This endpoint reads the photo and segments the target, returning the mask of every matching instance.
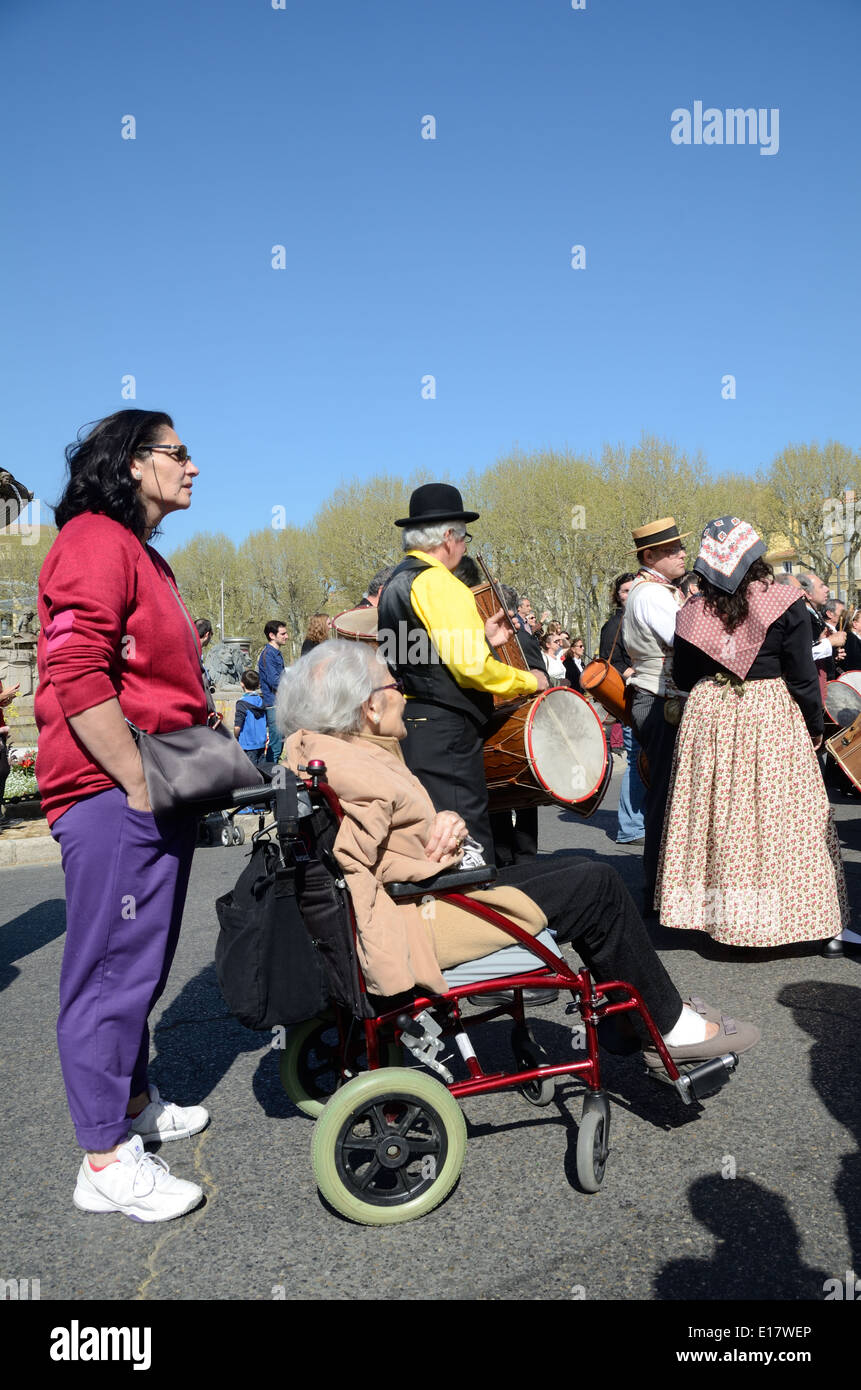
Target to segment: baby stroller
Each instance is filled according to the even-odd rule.
[[[551,1103],[558,1077],[578,1077],[585,1089],[576,1147],[576,1176],[584,1192],[597,1193],[603,1181],[609,1148],[610,1105],[602,1085],[597,1029],[599,1022],[617,1014],[638,1012],[684,1105],[697,1104],[726,1084],[739,1059],[730,1052],[680,1073],[668,1053],[639,993],[623,981],[596,984],[586,969],[575,970],[563,958],[547,930],[535,938],[504,915],[465,896],[467,890],[492,884],[496,870],[446,871],[424,882],[387,884],[387,892],[400,903],[438,896],[485,919],[512,937],[512,946],[445,973],[447,992],[431,996],[416,990],[392,1000],[369,995],[357,958],[355,916],[332,849],[342,813],[321,761],[301,769],[301,781],[282,767],[268,789],[234,793],[238,804],[274,803],[274,837],[281,870],[295,886],[296,903],[322,966],[323,990],[308,1008],[315,1016],[285,1018],[280,1078],[297,1107],[315,1119],[311,1157],[319,1192],[334,1209],[355,1222],[373,1225],[400,1223],[427,1214],[449,1195],[464,1165],[467,1132],[459,1098],[514,1089],[536,1107]],[[579,1035],[580,1052],[554,1063],[534,1038],[525,1017],[523,991],[527,989],[570,992],[568,1012]],[[485,1072],[473,1048],[471,1034],[481,1025],[508,1014],[512,1020],[510,1068]],[[467,1073],[457,1081],[441,1057],[446,1039],[452,1039]],[[466,996],[482,1010],[464,1019],[460,1010]],[[481,996],[508,994],[481,1007]],[[219,977],[228,1002],[231,996],[220,970]]]
[[[197,844],[201,846],[215,846],[220,845],[227,847],[245,843],[244,827],[234,824],[235,811],[211,811],[197,820]]]

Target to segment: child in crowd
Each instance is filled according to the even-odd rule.
[[[257,765],[265,760],[268,749],[268,736],[266,715],[259,689],[260,684],[258,672],[250,666],[241,676],[241,684],[246,695],[236,703],[234,719],[234,734],[253,765]],[[251,807],[250,814],[256,813]]]

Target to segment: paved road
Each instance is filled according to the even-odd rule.
[[[281,1286],[289,1299],[537,1299],[570,1300],[722,1298],[822,1300],[824,1280],[861,1267],[859,1246],[861,1094],[858,1084],[861,966],[848,960],[826,962],[811,950],[744,956],[714,947],[696,933],[660,933],[655,939],[676,983],[762,1025],[764,1039],[725,1090],[694,1115],[671,1092],[646,1078],[638,1060],[606,1058],[605,1079],[614,1099],[612,1151],[602,1192],[585,1197],[573,1179],[575,1124],[581,1110],[575,1086],[566,1084],[553,1106],[538,1112],[511,1092],[466,1102],[470,1142],[462,1179],[447,1203],[419,1223],[375,1229],[352,1226],[330,1213],[317,1194],[308,1157],[312,1124],[295,1110],[279,1086],[277,1055],[263,1038],[229,1019],[213,975],[214,899],[236,879],[246,850],[198,850],[180,947],[167,994],[155,1018],[153,1076],[164,1093],[180,1102],[204,1101],[214,1114],[211,1128],[196,1140],[166,1147],[175,1172],[199,1179],[209,1196],[205,1206],[184,1220],[153,1228],[76,1212],[70,1200],[78,1162],[54,1045],[55,1002],[64,923],[61,872],[53,867],[11,869],[0,874],[3,1161],[5,1188],[2,1278],[40,1278],[42,1299],[269,1300]],[[587,824],[554,810],[542,811],[541,850],[571,849],[611,860],[637,894],[641,884],[639,852],[613,844],[618,768],[605,807]],[[861,887],[861,822],[856,803],[839,800],[835,805],[854,901]],[[536,1032],[554,1050],[569,1046],[561,1003],[536,1012]],[[507,1025],[487,1027],[490,1052],[506,1053]]]

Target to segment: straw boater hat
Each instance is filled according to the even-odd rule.
[[[635,544],[635,550],[638,555],[647,548],[660,546],[690,536],[691,532],[679,533],[674,517],[664,517],[633,530],[632,534]]]

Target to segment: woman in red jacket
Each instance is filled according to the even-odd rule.
[[[172,570],[147,542],[166,514],[189,507],[196,469],[166,413],[126,409],[101,421],[66,451],[69,479],[56,511],[59,534],[39,574],[39,683],[34,704],[39,737],[37,777],[47,818],[61,849],[66,884],[67,930],[60,984],[58,1043],[71,1114],[84,1155],[74,1194],[75,1206],[88,1211],[119,1211],[147,1223],[181,1215],[203,1200],[200,1186],[171,1176],[166,1164],[143,1149],[145,1141],[179,1139],[203,1129],[209,1118],[203,1107],[185,1108],[163,1102],[147,1076],[149,1046],[148,1015],[164,989],[177,942],[195,839],[193,816],[155,817],[150,808],[141,760],[126,720],[153,733],[206,722],[199,640],[176,588]]]

